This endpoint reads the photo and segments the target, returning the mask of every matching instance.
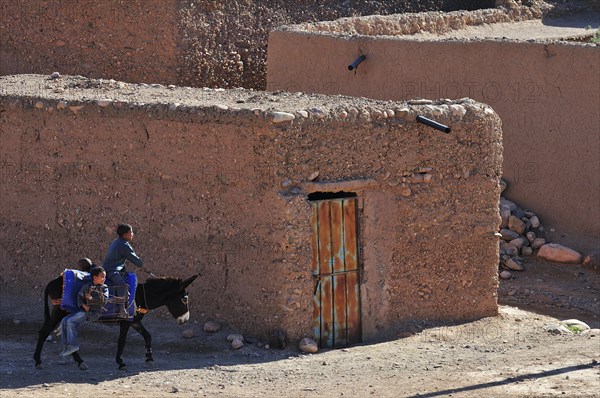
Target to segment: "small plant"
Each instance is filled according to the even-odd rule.
[[[593,43],[599,44],[600,42],[600,29],[597,29],[595,35],[589,40]]]
[[[586,329],[582,327],[579,325],[565,325],[565,327],[573,333],[575,334],[579,334],[586,330]]]

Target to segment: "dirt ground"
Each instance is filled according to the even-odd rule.
[[[201,320],[193,320],[179,328],[165,310],[157,310],[146,317],[146,326],[153,335],[155,365],[152,369],[145,365],[143,339],[131,330],[124,358],[129,367],[119,372],[113,359],[119,328],[110,324],[91,324],[83,327],[81,353],[91,370],[81,372],[72,360],[58,359],[59,345],[55,340],[46,343],[43,353],[44,369],[35,370],[32,358],[37,333],[42,317],[42,303],[32,300],[26,304],[13,297],[2,297],[0,349],[0,397],[108,396],[137,397],[163,397],[169,395],[191,397],[217,396],[230,397],[264,396],[269,397],[371,396],[384,397],[480,397],[484,396],[541,397],[561,395],[568,397],[596,397],[600,387],[600,329],[599,274],[579,266],[528,261],[526,270],[516,274],[514,279],[502,281],[499,292],[501,306],[499,316],[460,325],[424,328],[410,336],[400,336],[395,340],[309,354],[301,354],[294,344],[285,349],[260,349],[254,342],[236,350],[229,347],[226,336],[236,330],[226,330],[213,334],[203,333]],[[559,335],[546,332],[546,327],[568,318],[576,318],[597,329],[579,335]],[[182,338],[182,331],[191,328],[195,337]]]

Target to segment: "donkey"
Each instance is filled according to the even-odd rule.
[[[122,359],[122,354],[125,346],[127,334],[130,326],[144,337],[146,350],[146,362],[149,366],[153,366],[153,360],[151,344],[151,336],[142,323],[142,319],[149,311],[165,305],[180,326],[185,324],[189,319],[188,295],[186,289],[199,275],[195,275],[185,280],[170,278],[159,278],[149,279],[145,283],[137,285],[135,296],[136,312],[132,320],[118,320],[120,328],[116,357],[119,369],[123,369],[127,366]],[[44,343],[50,334],[68,313],[60,308],[60,300],[62,296],[62,288],[63,278],[59,277],[49,282],[45,289],[44,323],[39,332],[38,341],[34,355],[35,365],[38,369],[42,369],[41,353]],[[87,370],[88,368],[77,350],[72,355],[81,370]],[[48,298],[52,299],[52,310],[49,309]]]

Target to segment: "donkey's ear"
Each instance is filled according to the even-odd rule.
[[[193,276],[185,280],[180,283],[180,289],[182,289],[182,290],[188,287],[198,276],[199,275],[193,275]]]

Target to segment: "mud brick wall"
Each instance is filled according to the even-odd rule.
[[[326,24],[293,27],[271,33],[269,45],[268,89],[312,92],[358,96],[380,99],[405,100],[412,98],[470,98],[487,103],[499,114],[503,122],[504,144],[503,176],[509,187],[505,195],[522,207],[532,209],[542,217],[551,240],[564,242],[581,251],[593,250],[600,241],[600,162],[600,128],[598,124],[600,117],[600,76],[598,69],[600,46],[560,42],[483,41],[477,40],[425,41],[406,40],[401,36],[375,36],[379,34],[403,34],[397,29],[408,25],[394,25],[395,18],[382,18],[376,25],[371,18],[359,18],[332,22],[326,32]],[[362,53],[368,58],[354,71],[349,72],[346,67]],[[320,33],[306,33],[304,28],[324,31]],[[362,35],[356,34],[355,29],[362,29]]]
[[[266,59],[268,32],[276,26],[310,21],[331,20],[346,16],[439,10],[474,9],[494,6],[494,0],[462,1],[455,0],[385,1],[272,1],[208,0],[105,0],[101,1],[79,0],[0,1],[0,74],[34,73],[49,74],[55,71],[68,74],[135,82],[187,85],[198,87],[240,87],[264,89],[266,82]]]
[[[473,319],[496,314],[498,242],[494,234],[500,223],[498,211],[502,154],[501,120],[490,108],[470,100],[426,105],[337,97],[260,93],[242,90],[222,91],[153,89],[150,96],[142,97],[149,87],[129,84],[126,91],[102,91],[103,82],[67,76],[60,84],[70,88],[60,93],[42,76],[12,76],[1,78],[0,115],[0,178],[0,291],[41,296],[44,283],[85,255],[100,263],[118,222],[130,222],[136,230],[134,246],[154,273],[182,277],[200,272],[201,276],[190,288],[192,318],[201,321],[216,319],[249,334],[268,335],[275,326],[286,329],[291,339],[312,335],[313,295],[310,192],[354,192],[358,198],[359,251],[361,306],[364,341],[372,341],[395,333],[407,322],[426,320],[452,321]],[[413,121],[418,113],[452,125],[452,134],[444,134]],[[276,123],[274,111],[287,111],[295,120]]]

